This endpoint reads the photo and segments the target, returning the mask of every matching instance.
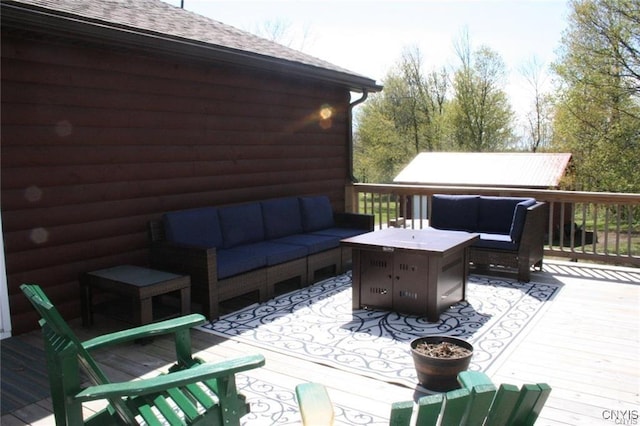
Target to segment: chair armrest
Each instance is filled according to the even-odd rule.
[[[162,270],[190,275],[192,287],[192,298],[194,293],[194,287],[208,288],[210,286],[214,286],[217,282],[217,251],[215,247],[209,248],[174,244],[166,241],[160,242],[152,242],[149,248],[150,262],[151,267]]]
[[[75,399],[82,402],[100,399],[141,395],[152,393],[218,378],[230,377],[240,372],[249,370],[264,366],[265,360],[262,355],[256,354],[223,361],[215,363],[201,364],[188,369],[170,373],[151,378],[119,383],[113,383],[88,387],[75,395]]]
[[[519,246],[521,250],[530,251],[541,256],[543,251],[545,235],[545,226],[548,215],[548,205],[543,202],[539,202],[528,208],[522,233]]]
[[[336,226],[344,228],[348,228],[361,229],[371,231],[373,231],[374,227],[374,216],[369,214],[352,213],[348,213],[334,213],[334,222]]]
[[[131,341],[138,339],[167,334],[179,332],[205,323],[206,319],[203,315],[197,314],[191,314],[176,318],[141,326],[100,336],[83,342],[83,347],[87,350],[92,350],[115,344]]]
[[[334,412],[332,403],[326,389],[322,384],[316,383],[304,383],[296,386],[296,393],[303,426],[316,426],[333,425],[334,419]]]

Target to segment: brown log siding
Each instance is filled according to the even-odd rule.
[[[79,317],[79,273],[123,263],[145,264],[147,260],[146,222],[167,211],[206,205],[222,205],[289,195],[328,194],[337,210],[344,208],[344,185],[348,178],[349,92],[344,88],[236,67],[152,55],[144,52],[106,50],[100,47],[61,40],[48,41],[34,34],[17,34],[2,31],[2,217],[13,331],[18,334],[36,327],[36,317],[17,287],[26,280],[43,285],[66,318]],[[330,123],[319,123],[318,112],[323,105],[333,106],[335,114]]]

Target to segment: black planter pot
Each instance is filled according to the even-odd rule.
[[[458,373],[467,369],[473,354],[473,346],[464,340],[458,338],[445,336],[427,336],[414,339],[411,343],[411,351],[419,382],[422,386],[430,390],[441,392],[445,392],[459,388],[457,377]],[[468,355],[460,358],[439,358],[428,356],[414,349],[421,343],[437,344],[443,342],[448,342],[467,349],[472,352]]]

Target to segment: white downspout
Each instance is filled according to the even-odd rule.
[[[2,236],[2,244],[0,244],[0,339],[11,337],[11,320],[9,302],[5,259],[4,246],[4,240],[2,228],[2,217],[0,212],[0,236]]]
[[[368,90],[363,88],[362,96],[349,104],[350,108],[348,118],[349,122],[348,123],[349,130],[348,141],[348,168],[349,166],[348,174],[349,178],[353,183],[358,182],[353,173],[353,161],[354,157],[353,138],[353,111],[354,107],[363,102],[367,99],[368,95]]]

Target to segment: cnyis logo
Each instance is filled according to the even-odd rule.
[[[638,409],[630,410],[619,410],[607,409],[602,411],[602,418],[607,421],[608,421],[617,425],[638,425],[639,419],[640,417]]]

